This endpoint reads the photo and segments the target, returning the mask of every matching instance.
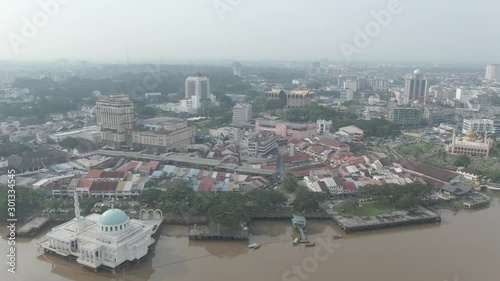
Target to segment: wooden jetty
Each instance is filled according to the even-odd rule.
[[[335,212],[333,216],[334,221],[344,232],[355,232],[368,231],[386,228],[403,227],[412,225],[436,223],[440,223],[441,217],[429,209],[422,206],[418,206],[408,210],[392,212],[392,213],[382,215],[372,216],[344,217]]]
[[[259,214],[252,214],[251,216],[251,220],[288,220],[293,218],[295,216],[292,214],[287,214],[271,213],[265,214],[261,213]],[[331,220],[332,218],[333,217],[329,214],[325,212],[320,212],[316,213],[307,213],[301,214],[301,216],[307,219],[314,220]]]
[[[46,223],[49,222],[49,218],[45,217],[32,217],[22,226],[15,233],[19,236],[35,236]]]

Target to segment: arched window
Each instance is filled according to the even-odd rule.
[[[122,230],[122,225],[120,225],[120,230]]]
[[[119,230],[118,229],[118,226],[115,226],[115,231]]]
[[[108,232],[108,227],[106,226],[105,230],[106,229],[105,231]]]

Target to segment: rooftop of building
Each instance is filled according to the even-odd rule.
[[[204,77],[206,78],[206,76],[199,72],[197,72],[192,74],[187,78],[190,78],[195,77],[199,78]]]
[[[267,91],[268,93],[272,93],[279,94],[282,92],[288,95],[290,94],[299,95],[307,95],[313,93],[313,91],[305,89],[301,89],[285,90],[277,88],[273,88],[271,91]]]

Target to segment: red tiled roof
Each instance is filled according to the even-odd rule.
[[[286,162],[300,162],[309,160],[309,158],[306,154],[299,152],[295,152],[293,156],[290,156],[289,152],[288,154],[287,152],[285,159],[286,157]]]
[[[131,161],[133,162],[129,162],[126,166],[123,166],[119,169],[116,171],[129,171],[134,169],[138,166],[139,162],[135,161]]]
[[[79,188],[89,188],[92,184],[94,180],[90,179],[80,179],[78,182],[76,187]]]
[[[104,171],[100,170],[91,170],[86,174],[85,178],[99,178],[101,177],[101,173]]]
[[[330,160],[339,160],[345,158],[347,158],[355,155],[351,152],[345,152],[337,151],[339,152],[335,152],[331,155]]]
[[[357,164],[360,163],[366,163],[365,159],[363,158],[365,157],[359,156],[351,156],[353,157],[348,157],[350,158],[343,160],[347,163],[351,165]]]
[[[156,169],[160,163],[159,161],[150,161],[149,164],[150,165],[152,169]]]
[[[427,176],[444,182],[449,182],[458,175],[458,173],[448,170],[440,168],[423,163],[413,160],[404,160],[402,159],[397,162],[405,168]]]
[[[334,148],[348,146],[348,145],[339,141],[335,139],[326,137],[320,137],[322,136],[318,137],[318,144],[320,144],[329,147]]]
[[[101,174],[101,178],[125,178],[127,171],[103,171]]]
[[[205,177],[201,182],[198,187],[198,191],[203,192],[210,192],[215,181],[215,179],[207,177]]]
[[[344,190],[349,191],[357,191],[357,188],[354,182],[343,181],[342,184]]]
[[[286,170],[286,173],[290,174],[297,177],[301,177],[308,176],[312,170],[316,170],[320,169],[331,170],[333,169],[330,165],[322,163],[318,163],[316,164],[308,165],[296,167],[291,168]]]
[[[276,170],[276,166],[274,165],[264,165],[260,167],[262,168],[260,169],[271,170]]]
[[[90,191],[96,192],[105,191],[115,191],[117,187],[119,182],[115,181],[94,181],[91,186],[90,189]]]

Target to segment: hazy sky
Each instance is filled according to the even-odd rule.
[[[368,44],[355,44],[356,27],[363,30],[373,19],[372,13],[387,8],[391,0],[63,0],[0,0],[0,59],[33,60],[50,60],[61,58],[114,62],[126,62],[128,48],[132,62],[162,60],[314,60],[325,57],[333,61],[346,61],[346,56],[339,45],[350,46],[352,61],[402,61],[500,63],[500,16],[500,0],[393,0],[400,3],[389,22],[378,31],[372,22],[374,33]],[[58,4],[59,10],[46,17],[40,4],[57,1],[69,3]],[[28,28],[24,18],[31,23],[36,22],[40,28],[34,32]]]

